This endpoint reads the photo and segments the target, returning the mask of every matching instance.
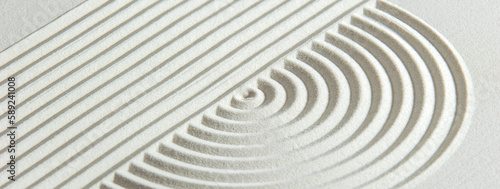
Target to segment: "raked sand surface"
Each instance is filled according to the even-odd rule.
[[[0,81],[5,92],[0,93],[1,111],[1,168],[0,188],[327,188],[494,188],[500,186],[499,140],[500,90],[498,58],[500,18],[495,8],[500,4],[494,1],[468,2],[445,1],[436,3],[364,0],[219,1],[131,1],[88,1],[65,3],[57,1],[24,5],[11,1],[0,2],[2,15],[11,15],[12,19],[1,19]],[[24,7],[18,10],[4,7]]]

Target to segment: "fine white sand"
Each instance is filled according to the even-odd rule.
[[[465,158],[481,154],[484,159],[500,153],[479,151],[470,145],[486,146],[475,138],[487,129],[477,129],[477,122],[492,126],[498,119],[487,117],[496,111],[485,103],[484,82],[499,85],[490,79],[496,77],[478,74],[478,66],[471,63],[470,49],[458,50],[438,30],[442,28],[447,32],[461,28],[452,22],[441,25],[438,19],[434,19],[438,29],[389,2],[371,0],[333,1],[186,1],[109,1],[91,0],[81,3],[52,9],[57,11],[37,21],[38,26],[17,30],[27,32],[38,30],[11,46],[23,34],[2,39],[2,47],[10,46],[0,53],[0,81],[5,85],[7,77],[16,76],[16,100],[16,182],[8,180],[8,172],[2,171],[1,187],[24,188],[39,187],[92,188],[235,188],[330,188],[447,187],[462,187],[455,180],[465,175],[475,178],[468,170],[481,171],[487,165],[475,156],[476,165],[465,165]],[[467,186],[494,186],[498,181],[476,176],[478,181],[459,181]],[[4,120],[1,139],[8,142],[8,124]],[[7,160],[12,154],[3,149],[0,158]],[[7,109],[2,106],[1,117],[7,117]],[[4,94],[0,96],[3,105],[9,100]],[[484,170],[498,177],[495,171]],[[484,142],[494,141],[490,136]]]

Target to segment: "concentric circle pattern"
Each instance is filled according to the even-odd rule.
[[[470,83],[463,63],[453,48],[440,34],[412,15],[384,1],[379,1],[375,8],[365,7],[362,14],[351,14],[349,23],[337,23],[335,30],[328,30],[308,45],[297,50],[295,54],[272,65],[260,75],[245,84],[217,104],[175,131],[171,136],[160,142],[154,150],[145,151],[142,158],[130,162],[127,169],[116,171],[112,181],[103,181],[101,187],[154,188],[166,187],[183,188],[375,188],[401,187],[417,180],[446,158],[465,132],[472,105]]]

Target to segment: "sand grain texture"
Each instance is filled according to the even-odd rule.
[[[52,22],[0,53],[0,81],[3,86],[8,76],[17,76],[17,124],[20,134],[17,140],[18,181],[0,180],[0,186],[10,188],[160,188],[164,187],[183,188],[386,188],[413,187],[439,167],[456,149],[468,129],[474,105],[473,88],[464,62],[451,44],[433,28],[409,13],[385,1],[361,0],[328,1],[105,1],[89,0],[77,6]],[[9,154],[2,148],[0,159],[6,159]],[[1,118],[7,117],[6,109],[2,109]],[[4,103],[9,99],[2,94],[0,100]],[[7,140],[5,128],[0,138]]]

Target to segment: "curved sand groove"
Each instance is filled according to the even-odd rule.
[[[389,187],[400,186],[412,180],[437,161],[463,131],[463,124],[470,112],[471,94],[467,74],[455,52],[444,39],[422,22],[405,12],[385,2],[377,2],[377,9],[365,8],[363,15],[352,15],[350,25],[339,24],[338,32],[327,31],[324,40],[314,39],[309,49],[303,48],[298,51],[295,58],[286,58],[283,64],[274,65],[270,71],[256,79],[258,84],[244,86],[227,100],[222,101],[212,110],[208,110],[199,120],[190,122],[185,130],[178,130],[169,141],[160,142],[158,152],[149,151],[144,153],[143,161],[133,161],[128,168],[130,173],[117,172],[113,183],[103,183],[102,187],[112,187],[112,185],[153,187],[157,184],[174,187],[240,188],[281,187],[293,188],[316,187]]]

